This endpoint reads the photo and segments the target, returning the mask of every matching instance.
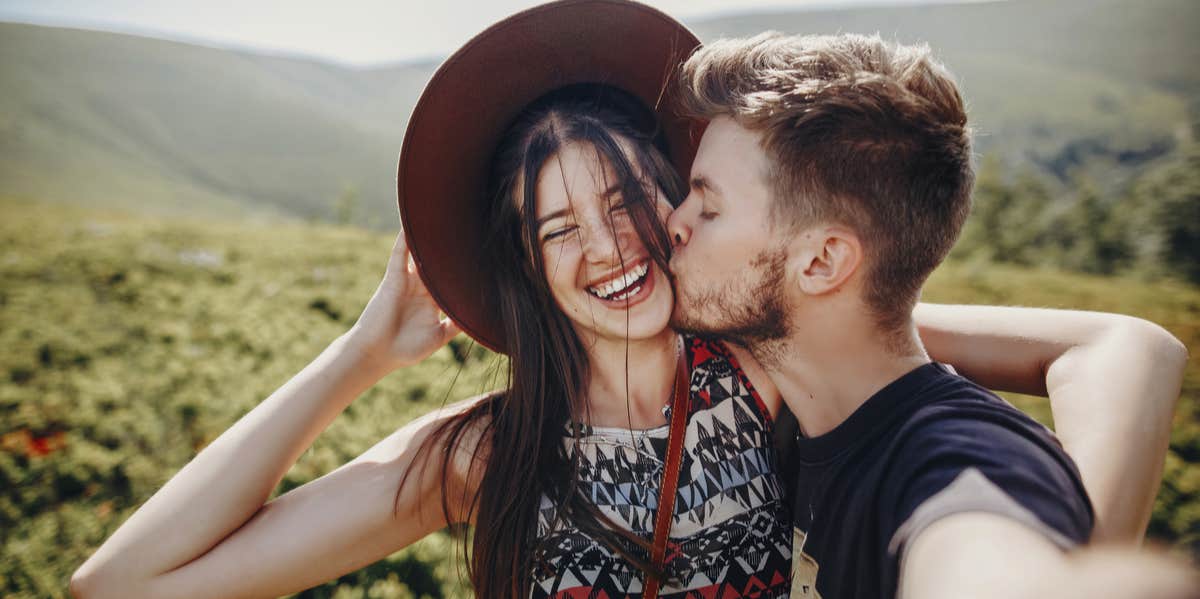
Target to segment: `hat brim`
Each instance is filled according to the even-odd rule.
[[[641,4],[620,0],[562,0],[526,10],[495,24],[469,41],[440,66],[425,88],[412,113],[399,158],[397,177],[398,203],[404,234],[422,279],[435,301],[467,334],[486,347],[504,354],[507,345],[491,279],[480,267],[487,209],[486,187],[494,151],[506,129],[526,105],[550,91],[576,83],[603,83],[632,93],[655,112],[670,149],[670,161],[682,173],[687,174],[696,150],[691,135],[692,122],[675,114],[671,78],[676,68],[699,46],[699,39],[679,22],[661,12]]]

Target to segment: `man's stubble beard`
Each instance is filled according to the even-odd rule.
[[[672,313],[670,325],[682,333],[716,337],[733,342],[746,348],[761,363],[768,368],[778,365],[791,327],[785,291],[787,252],[784,248],[774,248],[762,251],[751,260],[746,275],[721,285],[713,285],[698,289],[684,289],[676,284],[676,306]]]

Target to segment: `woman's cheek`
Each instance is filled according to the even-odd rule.
[[[642,241],[635,228],[631,224],[623,228],[619,231],[619,238],[622,258],[628,258],[632,253],[640,252],[643,248]]]
[[[576,277],[580,258],[579,244],[563,240],[561,241],[547,243],[543,248],[544,272],[551,289],[556,290],[564,285],[574,287],[573,281]]]

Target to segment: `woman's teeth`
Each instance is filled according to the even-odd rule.
[[[627,298],[640,290],[640,285],[626,291],[629,287],[642,279],[648,271],[649,265],[645,262],[628,271],[622,276],[600,285],[588,287],[588,291],[601,299],[620,300]],[[620,294],[613,298],[613,294]]]

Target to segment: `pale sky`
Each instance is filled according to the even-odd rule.
[[[0,0],[0,20],[116,31],[213,45],[312,57],[354,65],[368,65],[447,55],[471,37],[501,18],[542,2],[538,0],[450,0],[419,2],[414,0],[105,0]],[[684,21],[714,16],[764,10],[920,4],[931,0],[648,0],[650,4]]]

